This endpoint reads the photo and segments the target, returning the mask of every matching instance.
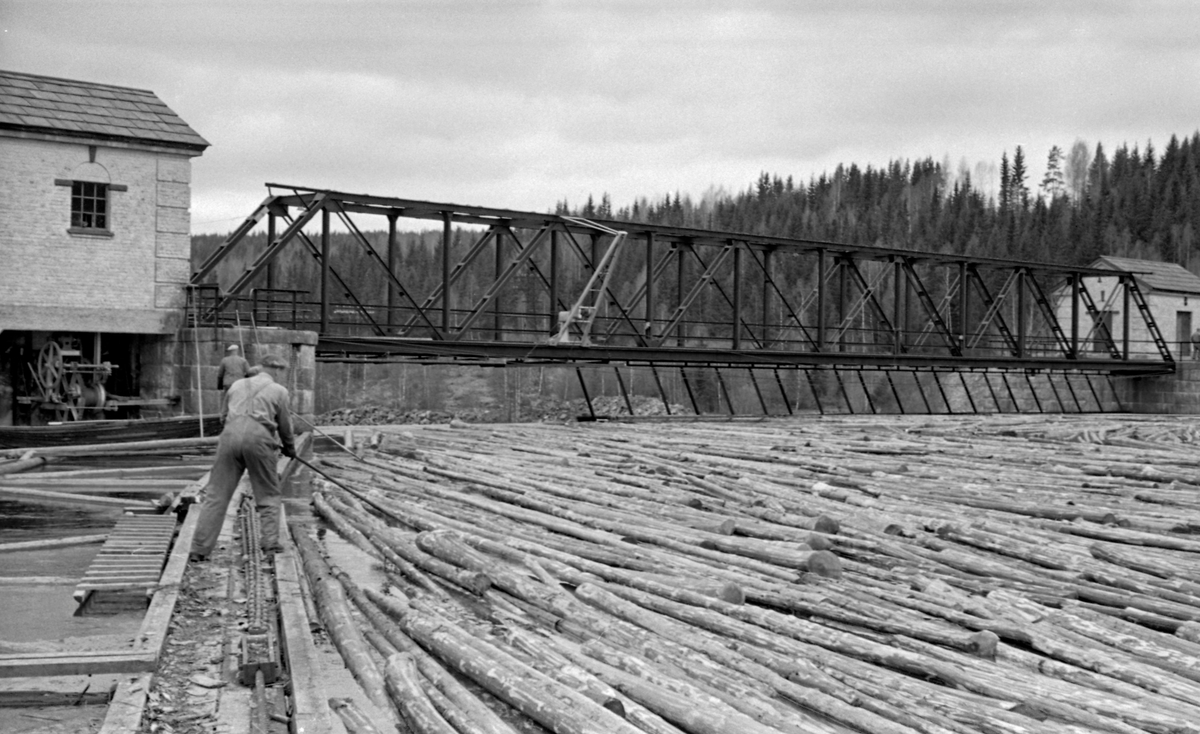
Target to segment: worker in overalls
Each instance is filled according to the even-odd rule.
[[[241,355],[239,345],[232,344],[227,347],[226,356],[220,361],[217,377],[217,390],[228,391],[233,383],[249,374],[250,367],[246,359]]]
[[[247,361],[241,354],[239,345],[231,344],[227,348],[225,357],[221,360],[217,375],[217,388],[221,393],[221,414],[225,413],[225,405],[229,388],[238,380],[250,375],[250,367]]]
[[[243,474],[248,471],[259,516],[262,548],[270,554],[279,550],[279,509],[281,494],[276,467],[278,447],[288,457],[295,457],[294,439],[290,419],[288,390],[280,383],[288,368],[288,363],[279,357],[269,356],[261,361],[262,372],[235,382],[229,389],[223,413],[224,427],[219,439],[217,453],[204,494],[191,551],[192,560],[205,560],[215,548],[228,505]]]

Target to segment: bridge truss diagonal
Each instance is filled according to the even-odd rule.
[[[630,222],[591,219],[270,184],[270,196],[198,267],[191,280],[192,309],[203,324],[246,322],[314,330],[319,333],[318,359],[329,361],[403,361],[501,365],[638,365],[659,368],[834,371],[882,372],[895,393],[893,372],[911,372],[1120,377],[1174,372],[1175,361],[1137,285],[1136,273]],[[399,222],[441,229],[421,273],[404,265]],[[1113,329],[1111,301],[1098,305],[1087,288],[1089,278],[1116,277],[1123,304],[1120,329]],[[287,283],[278,262],[289,250],[307,254],[309,278]],[[265,244],[250,252],[250,232],[266,228]],[[360,271],[374,271],[374,286],[364,286]],[[342,263],[356,249],[358,271]],[[991,381],[981,396],[997,398]]]

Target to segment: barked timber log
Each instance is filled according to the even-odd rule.
[[[361,563],[343,569],[323,555],[308,523],[291,526],[328,631],[379,713],[374,723],[334,700],[345,720],[390,732],[398,719],[412,732],[721,734],[732,732],[927,734],[1200,733],[1200,435],[1188,420],[1153,417],[845,417],[736,424],[547,424],[359,427],[356,451],[319,455],[313,512]]]

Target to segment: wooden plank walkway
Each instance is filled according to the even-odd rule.
[[[186,516],[161,579],[134,643],[135,651],[152,657],[152,665],[139,674],[127,677],[117,685],[104,722],[98,734],[121,734],[138,730],[157,664],[164,647],[174,611],[200,513],[199,504],[193,504]]]
[[[160,655],[186,563],[199,512],[188,512],[166,569],[162,568],[176,527],[176,515],[124,515],[101,550],[113,560],[130,559],[138,561],[151,560],[154,568],[143,573],[152,578],[149,584],[144,583],[140,574],[135,580],[88,582],[85,594],[106,587],[128,589],[154,589],[154,595],[132,649],[53,653],[10,654],[0,655],[0,677],[40,677],[65,675],[130,674],[134,683],[153,670]],[[98,566],[94,561],[89,573]]]
[[[137,673],[153,669],[157,658],[151,651],[133,650],[103,650],[99,651],[8,654],[0,656],[0,677],[43,677],[73,675],[94,675],[118,673]]]
[[[150,590],[159,583],[160,577],[177,524],[175,515],[128,514],[121,517],[75,589],[74,598],[82,606],[93,592]]]

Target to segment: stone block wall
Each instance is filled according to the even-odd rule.
[[[217,389],[217,375],[220,362],[230,344],[243,346],[243,354],[253,366],[269,355],[281,357],[289,363],[285,386],[290,390],[292,411],[310,422],[314,418],[316,371],[315,349],[318,334],[308,331],[298,331],[261,327],[257,329],[221,328],[182,329],[175,343],[179,366],[175,376],[175,392],[182,396],[182,408],[185,413],[212,415],[219,412],[222,392]]]
[[[1173,375],[1114,379],[1123,410],[1129,412],[1167,414],[1200,414],[1200,361],[1189,361],[1177,363],[1177,372]]]

